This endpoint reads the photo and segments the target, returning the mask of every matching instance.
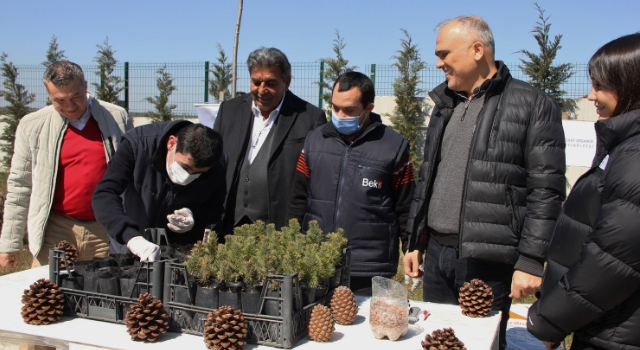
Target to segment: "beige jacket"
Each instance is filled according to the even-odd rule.
[[[53,200],[62,141],[69,122],[55,110],[53,106],[48,106],[23,117],[17,127],[13,157],[7,183],[7,194],[4,206],[4,218],[0,240],[0,253],[20,252],[25,229],[28,233],[29,250],[35,256],[40,252],[44,239],[44,233]],[[97,122],[102,135],[107,163],[111,159],[117,148],[124,133],[133,127],[132,120],[123,108],[94,98],[91,107],[91,114]]]

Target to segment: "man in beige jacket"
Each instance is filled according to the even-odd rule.
[[[106,256],[109,251],[107,231],[95,219],[90,200],[94,189],[106,170],[107,164],[117,149],[122,135],[132,127],[132,121],[123,108],[94,98],[88,91],[83,71],[77,64],[65,60],[51,65],[44,74],[43,80],[52,104],[22,118],[17,128],[14,151],[7,183],[7,195],[4,207],[4,218],[0,239],[0,267],[15,267],[20,257],[24,233],[28,232],[29,250],[34,257],[32,267],[48,264],[48,250],[64,239],[77,247],[80,260]]]

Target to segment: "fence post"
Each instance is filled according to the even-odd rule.
[[[323,82],[324,84],[323,78],[324,66],[324,62],[322,59],[320,62],[320,67],[319,86],[319,95],[318,108],[322,109],[323,108],[322,104],[323,100],[322,94],[323,96]]]
[[[127,112],[129,112],[129,89],[130,85],[129,84],[129,62],[124,62],[124,107]]]
[[[376,67],[376,64],[371,64],[371,69],[370,78],[375,88]]]
[[[204,102],[207,103],[209,94],[208,95],[209,81],[209,61],[205,61],[205,75],[204,80],[205,78],[204,87]]]

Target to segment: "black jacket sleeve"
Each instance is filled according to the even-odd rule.
[[[219,162],[210,170],[214,176],[210,179],[208,181],[215,185],[215,189],[204,205],[200,205],[188,208],[192,211],[194,218],[194,227],[188,232],[192,232],[200,237],[206,228],[211,228],[220,222],[224,211],[224,203],[226,191],[226,182],[225,177],[227,162],[227,156],[223,153]]]
[[[135,157],[130,142],[125,138],[123,138],[119,147],[112,159],[102,179],[97,185],[92,198],[92,205],[97,221],[105,227],[109,236],[120,244],[125,244],[132,238],[140,235],[138,226],[135,221],[128,217],[125,213],[122,196],[129,184],[133,179],[133,174],[135,166]]]

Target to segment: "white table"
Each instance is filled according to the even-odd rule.
[[[51,345],[66,349],[170,349],[206,349],[203,339],[199,336],[169,332],[156,343],[132,342],[124,325],[65,316],[58,322],[49,325],[37,326],[24,323],[20,314],[22,292],[31,284],[40,278],[48,278],[48,265],[38,268],[11,274],[0,277],[0,339],[1,344],[27,342],[43,345]],[[296,343],[295,348],[304,350],[321,349],[366,349],[418,349],[426,334],[436,329],[451,327],[469,350],[497,349],[497,335],[500,318],[500,314],[495,312],[484,318],[470,318],[462,315],[458,306],[411,301],[411,305],[429,310],[431,314],[426,321],[421,319],[415,326],[410,325],[408,333],[397,341],[379,340],[374,338],[368,322],[369,306],[369,298],[358,296],[359,310],[355,325],[346,326],[336,325],[336,329],[330,343],[317,343],[306,337]],[[270,347],[248,344],[244,349],[274,349]],[[425,330],[418,334],[419,327]]]

